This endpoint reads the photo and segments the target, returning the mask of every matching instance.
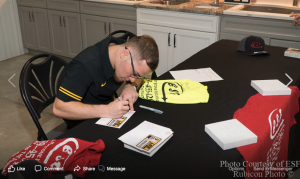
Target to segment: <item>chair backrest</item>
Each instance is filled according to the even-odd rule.
[[[57,93],[57,89],[62,80],[59,76],[63,73],[62,72],[68,63],[64,60],[60,58],[50,54],[41,54],[33,57],[26,62],[21,72],[19,82],[20,90],[22,98],[24,102],[38,129],[39,133],[44,140],[48,139],[47,138],[38,120],[41,118],[41,112],[48,106],[53,103]],[[40,58],[47,58],[40,63],[36,64],[31,63]]]
[[[112,37],[126,40],[126,41],[130,39],[131,38],[136,36],[136,34],[132,33],[132,32],[124,30],[117,30],[115,31],[110,33],[107,37]],[[116,36],[116,35],[120,35],[121,36]]]

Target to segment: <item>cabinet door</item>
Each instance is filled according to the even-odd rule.
[[[2,29],[2,25],[0,21],[0,61],[8,59],[7,58],[7,56],[5,48],[4,38]]]
[[[131,32],[135,34],[137,33],[137,30],[136,21],[130,20],[126,20],[114,18],[109,18],[109,27],[110,33],[117,30],[126,30]]]
[[[157,76],[159,76],[166,72],[171,68],[172,64],[172,59],[173,47],[171,43],[173,40],[173,32],[172,28],[163,27],[151,25],[142,24],[138,23],[137,26],[137,31],[138,35],[148,35],[152,36],[155,40],[158,46],[159,50],[159,63],[158,67],[156,71]]]
[[[174,48],[174,50],[173,67],[177,65],[196,53],[201,50],[207,47],[211,44],[215,42],[217,38],[215,33],[211,33],[192,31],[188,30],[174,29],[174,40],[172,44]]]
[[[248,34],[238,34],[226,33],[222,33],[221,31],[220,36],[220,41],[221,39],[225,39],[239,41],[248,36],[250,35]],[[260,36],[262,39],[263,37],[263,39],[265,43],[265,45],[270,45],[270,38]]]
[[[35,7],[46,8],[46,0],[18,0],[18,5],[30,6]]]
[[[102,39],[106,38],[109,33],[108,32],[108,19],[107,17],[95,16],[91,15],[81,14],[82,29],[83,43],[83,49],[84,49],[89,46],[91,46],[102,40]]]
[[[35,34],[34,23],[32,17],[32,8],[19,6],[19,12],[21,28],[22,35],[24,47],[31,49],[36,49],[36,45],[35,42],[36,42],[35,38]]]
[[[300,43],[295,41],[282,40],[278,39],[271,39],[270,41],[270,45],[273,46],[283,47],[288,48],[295,48],[299,49],[300,47]]]
[[[36,49],[42,51],[46,52],[51,53],[50,39],[49,30],[47,13],[46,9],[37,8],[33,8],[32,21],[33,19],[36,35]]]
[[[66,47],[65,38],[64,27],[63,16],[63,12],[60,11],[48,10],[48,16],[49,20],[50,32],[51,45],[52,53],[55,54],[59,55],[66,56]]]
[[[82,51],[82,38],[81,31],[80,14],[78,13],[74,13],[64,12],[64,16],[63,18],[65,31],[66,41],[66,56],[72,58]]]

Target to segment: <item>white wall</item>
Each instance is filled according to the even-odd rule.
[[[256,3],[265,4],[279,5],[292,6],[293,4],[293,0],[256,0]]]
[[[0,9],[0,61],[24,54],[24,50],[21,33],[19,19],[18,10],[16,0],[6,0]]]

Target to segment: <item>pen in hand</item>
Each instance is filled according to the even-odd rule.
[[[122,98],[120,97],[118,97],[119,101],[122,101]],[[129,104],[128,105],[129,107]],[[130,111],[130,110],[129,109],[129,111]]]

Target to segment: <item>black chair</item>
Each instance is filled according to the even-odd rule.
[[[129,31],[123,30],[117,30],[115,31],[110,33],[107,37],[111,37],[123,39],[127,41],[128,40],[131,38],[136,36],[135,34]],[[153,79],[157,78],[156,72],[154,71],[151,76],[151,79]],[[116,35],[120,35],[121,36],[116,36]]]
[[[62,80],[59,76],[64,73],[64,69],[68,63],[64,60],[60,58],[50,54],[41,54],[33,57],[26,62],[21,72],[19,82],[21,95],[24,102],[32,118],[38,129],[38,140],[49,140],[39,122],[39,120],[41,117],[41,112],[48,106],[53,103],[56,96],[58,87]],[[47,58],[40,63],[36,64],[31,63],[40,58]]]
[[[137,35],[129,31],[123,30],[117,30],[115,31],[110,33],[107,37],[112,37],[120,39],[123,39],[127,41],[128,40],[131,38],[136,36]]]

